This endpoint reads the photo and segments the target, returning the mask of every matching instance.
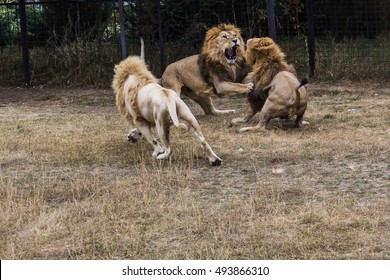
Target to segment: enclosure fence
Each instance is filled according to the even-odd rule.
[[[255,37],[268,36],[274,38],[286,55],[287,61],[294,64],[299,75],[311,75],[314,79],[330,81],[343,79],[356,80],[371,80],[386,83],[390,82],[390,55],[389,0],[350,0],[346,1],[330,0],[228,0],[132,0],[128,1],[98,0],[50,0],[42,1],[26,0],[12,1],[0,0],[0,86],[29,85],[60,85],[102,87],[109,87],[112,78],[114,65],[127,55],[138,55],[140,51],[139,37],[143,37],[145,41],[145,59],[153,73],[159,77],[168,64],[185,57],[200,52],[205,33],[211,27],[223,22],[235,24],[240,28],[244,39]]]

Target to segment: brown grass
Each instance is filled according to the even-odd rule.
[[[149,145],[144,142],[134,145],[126,142],[127,124],[116,110],[113,93],[109,90],[31,89],[0,88],[0,259],[390,259],[390,242],[389,125],[390,90],[371,88],[361,85],[339,87],[316,84],[309,86],[309,107],[304,119],[310,123],[299,129],[292,128],[293,121],[271,121],[266,133],[236,134],[236,128],[228,128],[228,121],[234,116],[204,116],[196,103],[186,100],[195,114],[209,143],[224,161],[221,167],[210,167],[202,150],[192,136],[181,130],[172,128],[173,155],[169,161],[158,162],[152,158]],[[248,106],[242,97],[215,99],[216,107],[241,109],[235,116],[243,115]]]

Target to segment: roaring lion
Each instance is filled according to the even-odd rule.
[[[249,39],[247,42],[246,59],[248,63],[253,69],[253,78],[255,85],[254,91],[248,94],[248,100],[251,108],[249,113],[243,118],[235,118],[230,122],[234,125],[247,122],[260,110],[260,120],[257,126],[251,127],[240,128],[239,132],[264,129],[269,121],[273,118],[282,118],[287,119],[297,115],[295,123],[297,127],[301,126],[303,116],[307,106],[307,93],[304,85],[308,82],[306,77],[300,83],[295,75],[295,69],[285,61],[285,55],[270,37],[262,37],[264,38]]]
[[[167,89],[158,84],[158,81],[148,69],[143,59],[137,56],[130,56],[114,67],[115,75],[112,83],[112,87],[116,95],[116,103],[119,110],[127,119],[131,125],[136,128],[131,130],[128,136],[128,140],[134,143],[144,138],[152,145],[154,150],[152,156],[158,159],[166,159],[170,156],[171,152],[169,137],[169,129],[172,123],[176,126],[186,129],[194,134],[195,138],[200,142],[206,151],[209,162],[213,165],[220,165],[222,161],[214,152],[206,141],[201,131],[199,124],[187,106],[173,90]],[[161,141],[161,143],[154,139],[151,130],[152,126],[156,126],[157,133]]]
[[[206,114],[217,114],[234,112],[234,110],[218,110],[214,107],[211,97],[212,94],[221,95],[237,93],[245,94],[251,91],[254,85],[249,80],[244,78],[248,75],[248,67],[244,57],[245,51],[242,38],[239,29],[233,25],[229,24],[221,24],[207,31],[203,47],[201,54],[188,57],[173,63],[168,66],[162,76],[161,81],[163,86],[174,90],[180,95],[182,94],[196,101],[203,109]]]

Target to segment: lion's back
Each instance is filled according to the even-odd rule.
[[[162,86],[171,89],[178,91],[183,87],[187,87],[195,92],[205,91],[203,90],[210,91],[211,85],[207,81],[207,69],[205,69],[203,64],[202,64],[200,55],[193,55],[172,63],[167,67],[162,76],[161,81]]]

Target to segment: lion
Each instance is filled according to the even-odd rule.
[[[253,92],[249,93],[247,97],[250,105],[250,112],[243,118],[236,118],[231,121],[231,124],[235,125],[248,122],[256,113],[260,111],[260,120],[257,126],[251,127],[240,128],[239,132],[259,130],[264,130],[267,124],[271,119],[276,118],[288,119],[295,115],[296,116],[295,127],[301,127],[303,116],[307,107],[307,93],[304,86],[309,81],[305,77],[300,83],[296,77],[294,67],[285,61],[285,55],[271,38],[265,37],[261,38],[251,39],[247,41],[246,59],[249,65],[251,65],[253,70],[253,78],[255,85]]]
[[[202,133],[200,126],[188,107],[174,91],[169,89],[163,88],[158,81],[148,69],[143,59],[137,56],[130,56],[115,66],[115,72],[112,84],[116,97],[116,104],[119,110],[126,118],[131,125],[136,127],[129,132],[128,140],[134,143],[140,141],[143,137],[152,145],[153,149],[152,156],[158,159],[168,159],[172,152],[170,147],[169,134],[170,127],[172,123],[177,127],[183,128],[193,133],[196,139],[200,142],[207,153],[208,161],[214,166],[219,165],[223,162],[214,152],[206,141]],[[151,130],[152,126],[156,126],[157,133],[161,142],[153,138]]]
[[[248,73],[248,68],[244,56],[245,51],[242,36],[241,38],[240,29],[230,24],[220,24],[207,31],[204,42],[203,48],[201,54],[188,57],[168,65],[161,78],[161,82],[164,87],[172,89],[180,95],[182,94],[196,101],[202,108],[206,114],[221,114],[235,112],[235,110],[219,110],[214,107],[211,98],[212,94],[221,95],[238,93],[245,94],[251,91],[253,86],[249,78],[245,79]]]

